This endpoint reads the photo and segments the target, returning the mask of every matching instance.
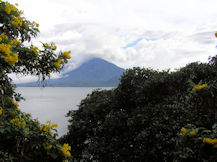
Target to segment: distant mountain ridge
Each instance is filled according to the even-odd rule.
[[[82,64],[77,68],[65,74],[67,76],[66,77],[55,79],[51,79],[46,81],[46,86],[54,86],[64,87],[68,86],[77,87],[88,87],[92,86],[96,87],[105,86],[117,86],[119,83],[120,76],[122,75],[125,70],[125,69],[119,67],[105,60],[98,58],[94,58]],[[27,83],[17,84],[17,86],[38,86],[38,82],[30,82],[32,83]]]

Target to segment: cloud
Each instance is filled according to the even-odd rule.
[[[92,0],[65,0],[61,1],[53,0],[38,0],[36,4],[34,0],[12,0],[19,3],[21,8],[25,11],[27,18],[38,21],[40,25],[41,32],[38,39],[33,41],[55,41],[59,50],[72,50],[71,58],[63,73],[65,73],[77,67],[83,62],[93,57],[99,57],[125,68],[130,68],[134,66],[149,67],[156,69],[175,69],[184,66],[190,62],[199,61],[203,62],[207,61],[208,57],[216,54],[216,48],[217,40],[214,36],[214,33],[217,29],[216,11],[217,1],[211,0],[203,1],[205,0],[166,0],[162,1],[158,0]]]
[[[67,71],[79,66],[80,63],[92,57],[99,57],[105,59],[125,68],[129,68],[134,66],[151,67],[157,69],[177,68],[193,61],[205,61],[211,55],[215,55],[215,48],[216,40],[214,36],[214,31],[181,31],[168,31],[160,30],[162,31],[151,30],[136,32],[132,29],[127,31],[110,27],[110,30],[103,30],[105,29],[103,25],[98,24],[64,24],[56,26],[54,30],[56,37],[48,37],[47,40],[51,38],[56,42],[59,42],[60,47],[63,49],[72,51],[72,59],[67,67]],[[68,34],[64,37],[63,31]],[[75,60],[79,60],[76,65]],[[116,33],[117,29],[119,34]],[[70,66],[72,62],[73,66]]]
[[[215,31],[214,30],[212,31],[206,32],[202,32],[194,34],[191,36],[190,35],[190,39],[192,39],[196,42],[200,43],[201,45],[210,44],[215,44],[216,42],[216,38],[214,36]]]
[[[9,77],[12,78],[14,83],[20,83],[33,82],[37,82],[41,81],[41,78],[37,77],[38,76],[27,75],[23,76],[25,75],[16,74],[12,73],[14,74],[9,74]],[[54,73],[56,74],[51,74],[51,77],[49,78],[56,79],[56,78],[60,78],[63,76],[59,73]],[[49,79],[48,77],[47,79]]]

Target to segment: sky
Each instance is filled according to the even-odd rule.
[[[19,3],[19,9],[24,11],[24,16],[28,19],[40,23],[40,33],[37,38],[33,42],[37,44],[39,42],[55,42],[61,51],[70,50],[72,51],[70,60],[63,72],[66,73],[79,66],[82,62],[95,57],[101,58],[113,63],[123,68],[141,67],[152,68],[158,70],[177,69],[186,65],[192,62],[207,62],[209,56],[213,56],[217,54],[217,38],[213,35],[217,30],[217,1],[215,0],[36,0],[9,0],[12,4]],[[17,82],[23,82],[31,80],[35,78],[29,76],[25,77],[17,76],[19,77],[11,76]],[[63,74],[51,76],[60,78]]]

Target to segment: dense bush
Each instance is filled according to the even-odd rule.
[[[39,76],[42,82],[47,77],[49,77],[52,72],[58,72],[59,68],[63,67],[67,60],[70,52],[59,52],[57,55],[55,43],[47,44],[49,43],[43,43],[41,48],[36,47],[30,42],[32,37],[36,37],[39,31],[37,23],[29,21],[23,17],[23,12],[17,9],[17,7],[5,1],[0,1],[0,144],[0,161],[6,162],[9,161],[23,161],[21,162],[30,161],[67,161],[70,157],[70,147],[68,144],[60,145],[56,138],[57,134],[55,128],[58,126],[48,121],[46,124],[40,124],[37,120],[32,118],[30,114],[27,114],[20,111],[18,103],[22,98],[20,95],[15,92],[15,87],[12,82],[8,75],[12,73],[28,75],[29,74]]]
[[[120,83],[117,88],[111,90],[95,91],[88,95],[79,105],[79,109],[68,113],[70,120],[69,130],[68,134],[61,139],[62,142],[68,142],[72,147],[72,154],[74,159],[78,160],[82,159],[85,161],[183,161],[201,161],[205,160],[212,161],[216,160],[217,142],[217,132],[215,123],[217,122],[217,112],[216,108],[217,100],[217,86],[216,79],[217,77],[216,64],[217,57],[212,57],[209,63],[192,63],[174,72],[164,71],[161,72],[150,69],[133,68],[126,71],[121,78]]]

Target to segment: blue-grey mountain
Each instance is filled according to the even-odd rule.
[[[59,87],[65,86],[69,86],[76,87],[81,86],[88,87],[92,86],[96,87],[105,86],[117,86],[119,83],[120,76],[122,75],[125,70],[109,62],[102,59],[96,58],[94,58],[84,63],[77,68],[69,72],[64,75],[65,77],[57,79],[51,79],[45,82],[46,86],[61,86]],[[19,84],[16,86],[38,86],[38,83],[33,82],[35,83],[27,83]]]

